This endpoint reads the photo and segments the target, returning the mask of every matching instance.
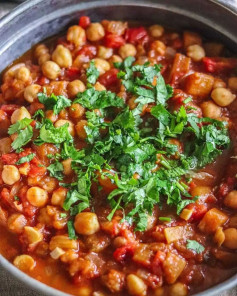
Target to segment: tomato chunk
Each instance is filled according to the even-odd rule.
[[[106,87],[108,87],[118,82],[119,81],[117,77],[118,71],[118,69],[112,69],[108,71],[101,76],[100,75],[99,82],[102,84]]]
[[[138,27],[136,28],[131,28],[127,29],[125,36],[126,41],[133,44],[139,44],[139,43],[143,44],[148,42],[149,38],[148,39],[148,34],[145,28],[143,27]]]
[[[89,17],[87,16],[82,16],[79,20],[79,26],[80,26],[85,29],[86,28],[89,26],[91,22]]]
[[[205,57],[203,60],[204,67],[207,72],[213,73],[217,73],[225,71],[230,71],[234,69],[237,65],[237,59],[224,58],[220,58],[216,57],[214,58]]]
[[[15,110],[19,108],[19,105],[13,104],[9,104],[7,105],[3,105],[1,106],[1,110],[5,112],[9,115],[13,115],[12,114]]]
[[[125,44],[125,42],[124,38],[120,36],[115,34],[110,33],[105,36],[105,46],[111,48],[118,48],[123,45]]]

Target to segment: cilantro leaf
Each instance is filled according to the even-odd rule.
[[[61,95],[57,96],[55,94],[51,94],[49,97],[44,93],[38,93],[38,98],[41,103],[45,105],[47,111],[48,110],[53,110],[54,114],[59,114],[60,111],[67,107],[71,106],[72,102],[64,96]]]
[[[28,118],[24,118],[24,119],[18,121],[14,124],[10,126],[8,130],[8,134],[11,135],[15,133],[20,131],[20,130],[25,128],[30,125],[30,124],[33,120]]]
[[[187,249],[189,249],[194,251],[198,254],[200,254],[205,250],[204,246],[197,242],[198,241],[192,240],[187,240]]]
[[[89,67],[86,72],[87,77],[87,81],[92,84],[95,84],[97,79],[98,79],[99,75],[99,71],[98,70],[95,66],[95,64],[94,60],[92,60],[89,65]]]
[[[36,144],[49,143],[58,144],[62,143],[66,141],[68,142],[72,142],[73,139],[68,130],[68,123],[64,125],[57,128],[55,128],[50,120],[46,120],[45,123],[40,130],[40,134],[38,140],[39,141],[35,141]]]
[[[14,150],[16,150],[24,146],[32,139],[33,135],[33,128],[30,126],[28,126],[20,132],[17,137],[12,143],[11,145]]]
[[[61,181],[62,179],[63,181],[63,166],[61,162],[57,161],[47,167],[47,169],[50,173],[51,178],[52,177],[56,177],[55,178]]]
[[[109,91],[98,91],[93,88],[90,88],[84,91],[85,92],[78,93],[77,97],[73,103],[78,103],[82,105],[84,107],[90,110],[97,109],[102,109],[110,107],[124,107],[125,105],[123,101],[120,97],[116,96],[116,94]]]
[[[35,156],[35,154],[33,153],[29,154],[28,155],[23,157],[19,159],[16,163],[18,165],[28,162],[30,162]]]
[[[76,236],[73,220],[72,222],[71,220],[67,222],[68,234],[69,238],[73,240],[76,239],[77,239],[77,234]]]

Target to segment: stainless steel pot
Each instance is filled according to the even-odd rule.
[[[237,35],[236,31],[237,21],[237,5],[236,0],[144,0],[86,0],[82,1],[74,0],[31,0],[21,5],[14,10],[0,21],[0,72],[26,51],[33,45],[48,37],[63,31],[66,27],[75,21],[76,22],[81,15],[89,15],[93,20],[110,19],[115,19],[134,20],[143,22],[163,24],[167,26],[181,29],[186,28],[191,28],[200,32],[209,38],[217,40],[221,40],[229,46],[231,50],[237,53]],[[39,282],[31,278],[17,269],[4,258],[0,255],[0,264],[13,275],[27,285],[45,295],[60,296],[68,296],[68,294],[62,293]],[[237,274],[226,281],[212,288],[200,293],[195,296],[214,296],[221,292],[237,285]]]

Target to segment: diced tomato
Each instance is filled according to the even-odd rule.
[[[86,28],[90,25],[91,22],[89,17],[87,16],[82,16],[81,18],[80,16],[79,22],[79,26],[80,26],[85,29]]]
[[[1,156],[3,163],[9,165],[13,165],[18,161],[19,157],[19,155],[15,153],[11,153],[7,154],[4,154]]]
[[[30,163],[31,163],[30,170],[28,175],[31,177],[43,176],[46,172],[46,167],[42,165],[40,161],[36,158],[36,157],[32,159]]]
[[[133,232],[126,228],[122,227],[120,231],[120,235],[124,237],[125,239],[126,237],[127,242],[134,244],[137,244],[137,242],[135,238],[135,236]],[[126,227],[126,225],[124,222],[123,225],[124,226]]]
[[[206,71],[212,73],[217,73],[225,71],[230,71],[237,67],[237,59],[229,58],[222,58],[216,57],[212,58],[207,57],[203,58],[203,63]]]
[[[19,158],[25,157],[26,156],[32,153],[32,149],[31,148],[27,148],[19,154]]]
[[[226,182],[222,183],[221,184],[219,188],[218,195],[219,193],[220,197],[225,197],[228,193],[234,189],[234,186],[235,182],[234,178],[229,177]]]
[[[105,42],[105,46],[111,48],[118,48],[126,43],[125,42],[125,41],[123,37],[115,34],[109,33],[110,34],[106,34],[104,41]]]
[[[125,36],[126,41],[133,44],[143,44],[148,42],[149,40],[148,34],[145,28],[143,27],[139,27],[135,28],[131,28],[127,29]]]
[[[98,81],[106,87],[108,87],[114,84],[115,84],[119,81],[117,77],[118,71],[119,73],[118,69],[113,68],[106,72],[102,75],[100,77]]]
[[[157,275],[161,275],[162,273],[162,263],[164,262],[166,255],[165,253],[161,251],[157,251],[157,252],[151,263],[152,274],[153,273]]]
[[[128,244],[122,247],[118,248],[117,248],[113,254],[115,260],[121,263],[124,263],[125,260],[132,257],[134,253],[135,247],[135,245],[133,244]]]
[[[1,106],[1,110],[5,112],[9,115],[12,115],[13,112],[21,106],[14,104],[9,104],[7,105],[3,105]]]
[[[67,77],[71,80],[74,80],[79,77],[81,72],[78,68],[74,67],[72,67],[67,69],[66,69],[65,73],[66,77]]]
[[[206,205],[205,204],[193,203],[194,204],[190,204],[185,208],[192,210],[193,210],[192,217],[191,215],[190,221],[197,221],[201,220],[203,216],[204,216],[207,211],[208,210]]]
[[[84,45],[77,53],[77,55],[82,55],[87,56],[91,59],[96,55],[97,51],[96,47],[92,45]]]
[[[37,83],[38,84],[42,86],[47,85],[45,84],[49,84],[50,80],[47,78],[43,76],[42,76],[38,78]]]

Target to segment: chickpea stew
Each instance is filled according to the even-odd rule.
[[[66,35],[48,43],[38,45],[5,71],[2,77],[0,101],[0,252],[18,268],[42,282],[73,295],[94,296],[122,295],[143,296],[186,296],[208,288],[230,277],[237,269],[237,146],[236,142],[237,106],[237,59],[230,56],[222,44],[206,41],[199,34],[189,31],[181,33],[166,29],[156,24],[149,27],[130,27],[127,22],[104,20],[100,23],[92,23],[89,17],[83,16],[76,25],[70,27]]]

